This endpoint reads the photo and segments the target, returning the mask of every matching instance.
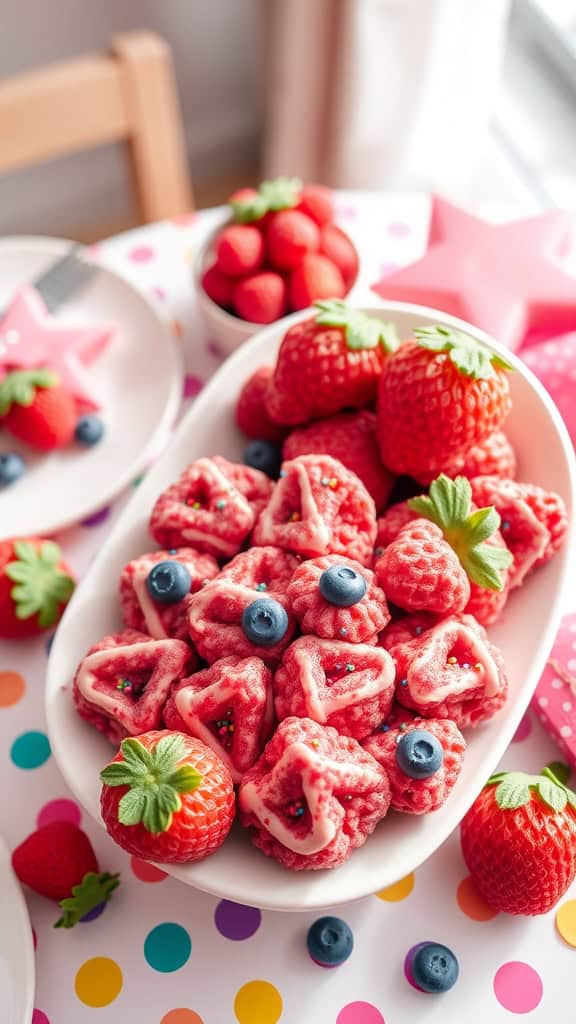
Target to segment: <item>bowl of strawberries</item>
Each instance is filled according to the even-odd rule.
[[[198,252],[194,273],[199,306],[211,337],[229,354],[264,325],[274,322],[289,313],[306,308],[316,301],[331,297],[343,298],[349,295],[357,279],[359,266],[359,257],[353,241],[335,222],[334,200],[331,190],[321,185],[304,185],[297,179],[281,178],[262,182],[258,189],[243,188],[231,195],[222,221]]]

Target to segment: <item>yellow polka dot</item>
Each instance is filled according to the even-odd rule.
[[[261,980],[255,980],[247,983],[240,988],[236,995],[234,1003],[234,1010],[239,1024],[276,1024],[282,1015],[283,1003],[279,992],[271,983]]]
[[[458,905],[464,914],[465,914],[472,920],[480,922],[488,921],[497,916],[498,911],[487,903],[477,890],[472,879],[469,875],[461,881],[458,886],[456,896]]]
[[[556,912],[556,926],[559,933],[563,940],[569,945],[576,948],[576,900],[569,900],[561,905]]]
[[[375,894],[379,899],[389,902],[398,902],[408,897],[414,888],[414,874],[411,873],[393,885],[380,891]]]
[[[8,707],[18,703],[25,693],[26,686],[25,681],[21,675],[14,671],[0,671],[0,707]]]
[[[115,1000],[121,991],[123,982],[122,971],[115,961],[106,957],[94,957],[84,962],[77,972],[75,980],[75,989],[78,999],[86,1005],[95,1008],[107,1006]]]
[[[183,324],[178,320],[176,319],[172,321],[171,326],[172,332],[177,339],[181,340],[183,336]]]

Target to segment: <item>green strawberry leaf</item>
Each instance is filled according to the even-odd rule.
[[[495,794],[496,802],[501,809],[515,809],[528,803],[530,796],[530,787],[527,781],[528,777],[521,773],[512,772],[499,782]]]
[[[242,200],[231,200],[229,204],[232,210],[233,218],[236,223],[250,223],[262,219],[268,211],[268,203],[264,196],[257,194],[254,197]]]
[[[142,789],[129,789],[122,797],[119,803],[118,810],[118,819],[120,823],[126,826],[130,826],[137,825],[143,818],[145,811],[147,800],[147,792]],[[110,783],[104,772],[100,776],[106,784],[118,785],[117,781]]]
[[[5,566],[5,575],[16,584],[9,593],[14,603],[15,616],[20,620],[26,620],[37,614],[40,628],[48,628],[57,622],[62,606],[68,602],[74,590],[75,585],[72,579],[64,570],[59,568],[61,553],[58,545],[50,541],[44,541],[39,549],[26,541],[15,541],[13,545],[16,559]]]
[[[280,177],[274,180],[264,181],[259,185],[259,193],[267,203],[267,209],[271,211],[277,211],[294,207],[298,202],[302,184],[301,180],[297,178]]]
[[[546,772],[548,776],[553,775],[555,780],[565,786],[570,777],[571,771],[569,765],[560,761],[554,761],[546,765]]]
[[[553,782],[550,779],[544,778],[538,784],[537,788],[540,796],[544,802],[557,811],[563,810],[567,802],[567,795],[566,790]]]
[[[58,376],[47,368],[35,368],[23,370],[15,370],[8,372],[0,382],[0,416],[5,416],[13,405],[28,407],[33,403],[36,391],[41,388],[45,389],[55,387],[58,382]]]
[[[181,735],[175,734],[163,737],[156,746],[153,759],[156,770],[162,773],[171,773],[174,769],[174,765],[185,756],[185,745]]]
[[[331,300],[319,300],[314,305],[319,311],[316,315],[316,322],[321,325],[340,327],[344,328],[347,347],[354,351],[372,349],[380,345],[386,352],[393,352],[398,346],[399,342],[394,325],[369,316],[348,306],[344,301],[337,299]]]
[[[104,903],[108,902],[112,894],[119,885],[119,874],[87,872],[80,884],[72,888],[72,895],[60,901],[59,905],[63,913],[53,927],[57,928],[71,928],[81,920],[92,910]]]
[[[202,780],[202,776],[196,769],[189,765],[183,765],[175,772],[169,776],[169,782],[172,787],[181,793],[191,792],[201,784]]]
[[[530,801],[532,794],[536,794],[544,804],[557,813],[562,812],[568,805],[576,811],[576,795],[559,780],[547,766],[542,771],[540,775],[530,775],[523,772],[500,772],[493,775],[488,781],[487,785],[496,784],[495,798],[499,807],[504,810],[516,809],[526,804]]]
[[[473,379],[488,379],[495,377],[495,368],[507,371],[513,371],[514,367],[502,355],[492,352],[489,348],[470,336],[462,332],[438,325],[414,329],[414,336],[420,346],[430,351],[448,353],[450,360],[459,371],[463,375]]]

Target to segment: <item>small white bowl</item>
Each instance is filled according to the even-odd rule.
[[[468,746],[461,775],[447,802],[439,811],[420,817],[390,813],[345,865],[334,871],[290,872],[252,847],[247,833],[237,826],[217,854],[200,863],[187,866],[162,865],[165,870],[185,883],[233,901],[278,910],[310,910],[355,900],[395,883],[426,860],[454,830],[505,751],[529,703],[550,650],[562,613],[562,594],[569,580],[575,535],[576,471],[573,447],[557,409],[539,381],[521,361],[477,329],[452,316],[427,308],[401,303],[387,303],[365,312],[396,324],[401,338],[409,336],[416,326],[439,324],[463,330],[507,357],[517,371],[509,376],[514,407],[505,428],[519,455],[519,476],[563,495],[570,518],[569,534],[559,554],[512,595],[502,620],[489,633],[504,654],[510,683],[509,701],[492,721],[467,733]],[[244,441],[234,422],[233,409],[240,386],[257,367],[274,358],[287,328],[310,315],[304,310],[266,328],[221,366],[182,422],[165,451],[130,500],[68,606],[52,646],[47,675],[46,708],[50,740],[60,768],[78,801],[99,821],[99,772],[114,750],[105,739],[75,714],[70,686],[77,665],[90,645],[119,629],[118,580],[123,565],[152,546],[146,525],[155,499],[197,457],[219,453],[232,460],[240,459]]]

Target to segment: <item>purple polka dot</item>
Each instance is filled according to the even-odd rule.
[[[398,264],[392,261],[385,261],[380,264],[379,269],[379,273],[382,277],[386,277],[395,272],[398,268]]]
[[[394,237],[406,237],[412,233],[412,226],[405,222],[393,222],[388,225],[387,229],[388,233]]]
[[[529,713],[526,713],[521,720],[513,737],[511,743],[521,742],[529,737],[532,730],[532,721]]]
[[[204,386],[204,381],[195,375],[191,374],[187,374],[184,379],[183,392],[183,398],[191,398],[197,396]]]
[[[224,354],[221,347],[218,342],[213,339],[206,340],[206,349],[209,354],[215,358],[222,358]]]
[[[103,913],[106,908],[108,904],[105,901],[92,909],[80,919],[80,923],[87,923],[96,919]]]
[[[358,215],[358,211],[355,205],[351,203],[344,203],[340,204],[336,204],[335,213],[336,220],[355,220]]]
[[[129,251],[128,256],[129,260],[136,263],[145,263],[150,261],[155,258],[155,250],[149,246],[143,245],[142,246],[138,246]]]
[[[258,929],[261,923],[261,913],[258,909],[226,900],[222,900],[217,905],[214,916],[216,928],[225,937],[234,941],[244,940],[252,936]]]
[[[81,525],[85,527],[93,527],[104,523],[109,517],[111,510],[110,506],[106,506],[81,521]]]
[[[418,951],[426,945],[428,945],[430,940],[418,943],[410,948],[407,953],[404,962],[404,973],[407,981],[413,988],[420,992],[425,992],[415,981],[412,974],[412,964],[414,957]]]
[[[65,822],[70,823],[78,827],[81,821],[81,811],[77,804],[71,799],[57,799],[47,802],[40,810],[37,817],[37,827],[39,828],[55,822]]]
[[[153,286],[151,291],[155,298],[162,301],[166,299],[166,293],[165,289],[159,286]]]
[[[32,1024],[50,1024],[49,1018],[47,1016],[42,1010],[38,1009],[34,1009],[33,1014],[32,1020]]]

